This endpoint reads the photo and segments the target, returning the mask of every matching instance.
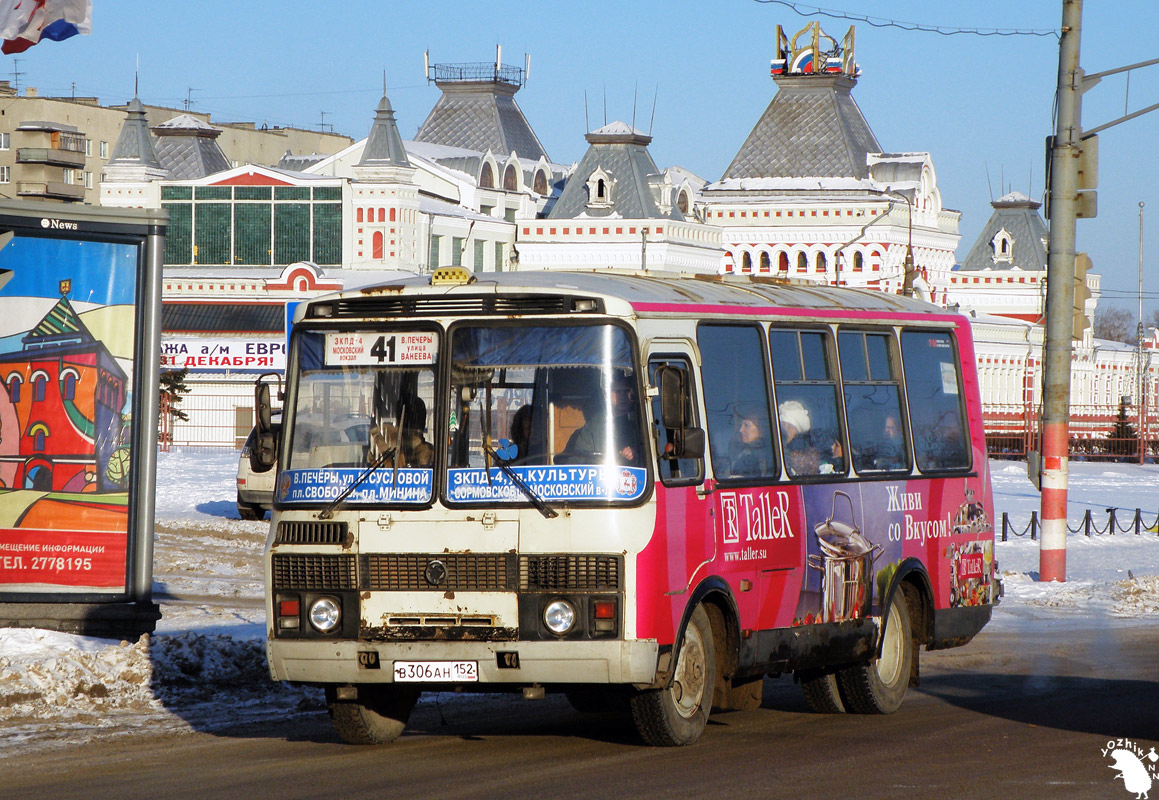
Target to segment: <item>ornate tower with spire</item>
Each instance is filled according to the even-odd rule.
[[[384,80],[384,92],[375,112],[375,116],[360,159],[353,168],[352,197],[355,230],[352,265],[363,268],[379,267],[391,269],[416,270],[418,265],[417,239],[419,205],[418,186],[414,180],[416,169],[411,165],[397,127],[393,109],[386,94]]]
[[[101,183],[101,204],[125,207],[151,207],[154,203],[149,190],[149,183],[169,178],[169,170],[162,166],[158,157],[143,105],[135,95],[127,107],[127,115],[109,161],[106,165]]]

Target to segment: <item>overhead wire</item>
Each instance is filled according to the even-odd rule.
[[[807,5],[789,0],[753,0],[758,3],[779,5],[788,8],[801,16],[821,16],[865,23],[878,28],[896,27],[902,30],[933,33],[945,36],[958,35],[997,36],[1027,36],[1060,38],[1060,31],[1056,29],[982,28],[935,25],[902,21],[879,17]]]

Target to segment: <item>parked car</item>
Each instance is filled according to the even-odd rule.
[[[256,472],[251,468],[250,459],[251,449],[256,445],[257,429],[253,428],[249,434],[241,450],[237,475],[237,510],[242,520],[254,520],[263,519],[267,511],[271,511],[273,495],[278,468],[276,463],[269,469],[263,472]],[[271,426],[275,437],[280,436],[281,420],[276,414]]]

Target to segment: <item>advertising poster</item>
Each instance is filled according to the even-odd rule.
[[[36,237],[7,231],[0,236],[0,593],[119,594],[126,592],[130,485],[132,473],[131,446],[136,292],[140,244]]]

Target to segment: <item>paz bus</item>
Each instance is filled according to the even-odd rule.
[[[271,434],[269,385],[258,383],[255,469],[278,469],[266,558],[269,669],[273,679],[323,687],[336,731],[349,743],[385,743],[399,737],[422,691],[513,691],[533,700],[560,691],[580,710],[622,709],[650,745],[686,745],[698,739],[712,710],[758,708],[765,676],[792,675],[816,712],[891,713],[919,678],[919,651],[964,645],[987,623],[1001,590],[993,550],[992,499],[968,319],[920,301],[876,291],[799,285],[739,276],[654,274],[611,270],[473,275],[459,268],[415,277],[313,300],[300,306],[292,331],[281,434]]]

